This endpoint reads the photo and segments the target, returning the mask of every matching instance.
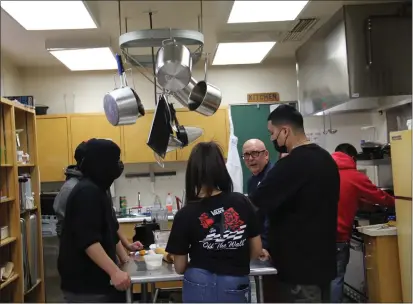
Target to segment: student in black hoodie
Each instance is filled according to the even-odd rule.
[[[68,197],[73,189],[82,177],[82,173],[80,170],[80,165],[84,158],[85,152],[86,141],[84,141],[78,145],[75,151],[74,156],[76,161],[76,165],[71,165],[67,167],[65,172],[66,180],[59,192],[54,201],[53,207],[57,217],[58,221],[56,225],[56,232],[59,238],[61,237],[61,233],[64,225],[65,214],[67,202]],[[118,226],[118,236],[126,250],[133,252],[133,251],[137,251],[143,248],[143,246],[139,241],[132,243],[129,242],[125,235],[122,234]],[[124,263],[127,256],[118,254],[119,260]],[[113,215],[117,222],[115,210],[113,210]],[[108,189],[108,196],[111,197],[110,189]]]
[[[65,220],[65,225],[61,235],[58,263],[58,268],[61,279],[61,285],[66,301],[71,302],[122,302],[123,293],[117,292],[125,290],[130,286],[130,276],[116,265],[116,252],[122,245],[117,234],[117,223],[113,216],[111,200],[106,193],[110,186],[122,173],[123,164],[120,160],[120,148],[110,140],[92,139],[85,144],[85,154],[80,166],[83,177],[72,190],[67,201]]]

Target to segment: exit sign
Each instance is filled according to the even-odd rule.
[[[251,103],[258,102],[278,102],[280,101],[280,97],[278,92],[271,92],[267,93],[255,93],[247,94],[247,98],[248,102],[253,102]]]

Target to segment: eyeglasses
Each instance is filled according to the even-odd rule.
[[[247,153],[249,152],[247,152],[242,155],[243,160],[248,159],[251,158],[249,157],[256,158],[262,153],[266,151],[267,150],[263,150],[259,151],[254,151]]]

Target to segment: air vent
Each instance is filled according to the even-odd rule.
[[[304,36],[318,21],[318,19],[314,18],[309,18],[307,19],[299,19],[291,31],[287,32],[287,33],[283,39],[282,42],[289,41],[301,41]]]

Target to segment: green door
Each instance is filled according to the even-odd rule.
[[[250,171],[247,168],[242,158],[242,145],[249,139],[256,138],[262,140],[270,154],[270,159],[274,164],[278,159],[278,154],[273,147],[267,127],[267,119],[270,112],[270,106],[261,104],[259,105],[254,104],[250,105],[230,105],[232,121],[234,128],[234,134],[238,139],[238,150],[241,160],[243,175],[244,193],[247,193],[247,181],[251,175]]]

